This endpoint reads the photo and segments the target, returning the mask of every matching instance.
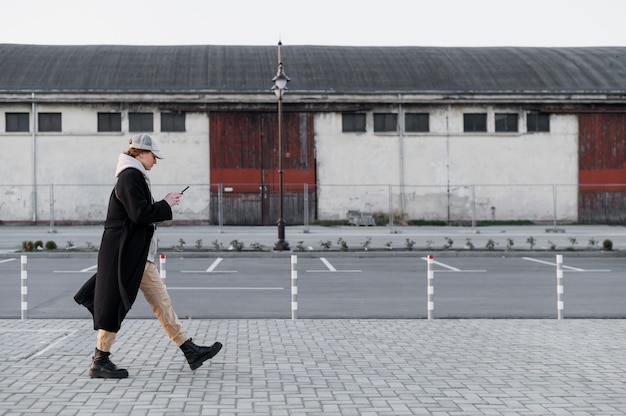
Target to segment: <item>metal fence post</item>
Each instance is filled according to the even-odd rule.
[[[388,185],[389,205],[389,222],[390,230],[391,234],[396,232],[394,224],[393,203],[393,194],[392,185],[390,184]]]
[[[557,319],[563,319],[564,301],[563,296],[564,296],[563,273],[563,257],[561,254],[557,254],[556,257],[557,286]]]
[[[27,298],[27,255],[21,255],[21,319],[23,320],[27,318],[27,309],[28,311]]]
[[[553,198],[553,220],[554,228],[556,231],[557,225],[557,191],[556,184],[552,184]]]
[[[304,233],[308,233],[309,231],[309,197],[308,184],[304,182],[304,194],[303,198],[304,204],[304,214],[303,212],[304,218],[303,217],[304,226]]]
[[[476,202],[475,185],[471,185],[472,191],[472,230],[476,232]]]
[[[50,183],[49,188],[50,210],[50,228],[48,232],[51,233],[56,233],[55,224],[54,212],[55,208],[54,201],[54,185]]]
[[[434,260],[432,255],[428,255],[427,258],[427,312],[428,320],[431,320],[433,318],[434,304],[434,272],[432,268],[433,260]]]
[[[552,188],[552,193],[553,215],[553,228],[551,229],[549,228],[545,230],[548,232],[565,232],[565,230],[561,228],[557,228],[557,185],[553,183]]]
[[[297,300],[297,272],[296,268],[297,260],[297,255],[291,255],[291,317],[294,321],[297,317],[297,311],[298,307]]]
[[[222,233],[223,231],[223,184],[219,183],[221,184],[218,184],[218,216],[219,232]]]

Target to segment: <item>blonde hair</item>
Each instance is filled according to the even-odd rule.
[[[123,153],[127,155],[128,155],[134,158],[135,158],[141,154],[146,152],[150,152],[150,150],[140,149],[132,148],[128,148],[128,150]]]

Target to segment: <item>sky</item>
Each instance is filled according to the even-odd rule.
[[[7,0],[0,18],[0,43],[41,44],[188,45],[276,45],[279,40],[285,45],[402,46],[535,46],[558,47],[593,46],[626,46],[626,0],[620,0],[361,0],[272,0],[111,0],[101,1],[79,0]]]

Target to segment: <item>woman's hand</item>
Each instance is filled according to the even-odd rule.
[[[174,193],[169,193],[165,196],[164,200],[171,206],[173,206],[178,205],[183,194],[180,192],[172,192]]]

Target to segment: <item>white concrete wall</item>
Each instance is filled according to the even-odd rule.
[[[550,133],[526,133],[525,110],[518,107],[435,106],[418,110],[431,113],[429,133],[373,133],[373,112],[397,112],[397,108],[378,109],[367,113],[367,133],[341,133],[341,113],[317,115],[315,122],[319,192],[319,214],[321,219],[344,219],[348,210],[378,211],[404,213],[411,219],[466,221],[496,219],[504,220],[521,219],[548,221],[553,219],[553,184],[557,185],[557,215],[559,219],[577,220],[578,128],[576,115],[551,115]],[[488,133],[463,133],[463,112],[488,112]],[[494,133],[494,116],[495,112],[514,112],[520,115],[518,133]],[[340,184],[370,184],[379,186],[340,186]]]
[[[492,219],[506,220],[521,219],[548,221],[553,219],[554,184],[556,184],[558,220],[577,220],[578,128],[576,115],[552,114],[549,133],[525,133],[525,109],[517,106],[434,106],[416,109],[405,105],[401,110],[431,113],[429,133],[373,133],[373,112],[398,112],[398,106],[380,107],[367,113],[366,133],[342,133],[342,113],[318,113],[315,118],[315,138],[319,200],[318,212],[320,219],[344,219],[348,210],[375,211],[403,213],[411,219],[462,221]],[[154,198],[162,198],[166,193],[190,185],[183,204],[175,208],[175,218],[183,220],[204,220],[209,218],[209,119],[207,113],[187,113],[185,133],[160,133],[160,114],[157,106],[132,107],[115,105],[67,104],[38,103],[37,112],[62,112],[63,133],[36,133],[36,181],[33,177],[33,133],[6,133],[4,112],[31,112],[30,104],[0,104],[0,139],[4,145],[0,157],[0,221],[31,221],[35,195],[32,184],[37,183],[36,200],[37,219],[42,222],[50,219],[52,195],[55,221],[103,221],[118,155],[128,147],[128,111],[149,111],[154,113],[154,134],[167,156],[151,172]],[[494,133],[494,116],[496,112],[514,112],[520,114],[519,133]],[[97,112],[122,112],[122,133],[97,133]],[[463,116],[464,112],[488,112],[488,133],[463,133]]]
[[[114,174],[119,154],[127,149],[129,139],[134,133],[128,133],[128,109],[120,110],[119,106],[91,105],[45,104],[39,103],[36,112],[62,112],[62,132],[41,132],[36,134],[36,152],[33,151],[32,118],[29,133],[5,133],[5,112],[31,112],[31,106],[0,105],[0,139],[6,146],[5,151],[0,153],[0,164],[2,171],[0,182],[0,221],[28,221],[32,219],[34,193],[33,186],[36,182],[36,201],[37,219],[45,221],[51,219],[50,196],[54,199],[54,221],[102,221],[105,217],[108,198],[115,180]],[[160,114],[157,107],[145,107],[131,111],[152,111],[154,115],[154,132],[149,132],[158,139],[167,158],[157,163],[150,173],[155,198],[160,199],[168,192],[182,189],[181,185],[191,185],[185,203],[175,208],[175,217],[181,219],[204,219],[208,217],[209,196],[208,192],[209,166],[208,116],[204,113],[186,113],[186,133],[160,133]],[[97,132],[97,112],[117,111],[122,113],[122,132]],[[36,180],[33,179],[33,165],[36,159]]]

